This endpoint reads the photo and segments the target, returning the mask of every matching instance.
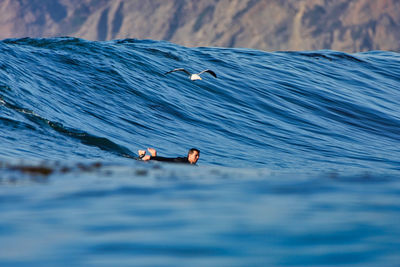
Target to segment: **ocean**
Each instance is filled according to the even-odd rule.
[[[398,266],[400,259],[400,53],[377,51],[350,54],[336,51],[282,51],[270,52],[241,48],[200,47],[190,48],[163,41],[127,39],[99,42],[67,37],[43,39],[29,38],[0,40],[0,266]],[[185,156],[192,146],[200,150],[200,158],[196,166],[137,160],[137,149],[156,148],[159,156],[170,157]],[[206,69],[214,70],[218,78],[204,72],[200,81],[191,81],[184,72],[164,73],[176,68],[184,68],[193,73]]]

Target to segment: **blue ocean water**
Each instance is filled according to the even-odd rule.
[[[400,260],[400,108],[400,53],[376,51],[352,54],[333,51],[279,52],[208,47],[189,48],[166,42],[132,39],[96,42],[73,38],[35,39],[3,39],[0,47],[0,266],[334,266],[395,266]],[[161,156],[184,156],[189,148],[196,147],[201,151],[198,167],[136,161],[136,150],[154,146]],[[208,68],[216,71],[217,79],[206,73],[201,81],[190,81],[184,72],[164,73],[179,66],[195,72]]]

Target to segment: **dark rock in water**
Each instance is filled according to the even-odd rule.
[[[54,171],[54,169],[50,167],[44,166],[27,166],[21,165],[19,166],[11,166],[10,170],[16,170],[21,172],[22,173],[34,175],[40,175],[47,176],[53,173]]]

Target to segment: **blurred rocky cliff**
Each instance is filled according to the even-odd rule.
[[[266,50],[308,50],[329,49],[350,52],[373,50],[385,50],[400,51],[400,0],[200,0],[196,1],[182,0],[0,0],[0,38],[73,36],[91,40],[105,40],[131,38],[144,39],[165,40],[187,46],[204,46],[245,47]]]

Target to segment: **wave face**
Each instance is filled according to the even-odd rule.
[[[400,99],[400,55],[392,52],[373,52],[350,54],[331,51],[291,52],[268,52],[246,49],[202,48],[187,48],[165,42],[135,40],[131,39],[106,42],[92,42],[73,38],[35,39],[5,39],[0,44],[0,120],[2,149],[0,155],[7,158],[86,159],[118,160],[121,156],[134,156],[137,149],[153,146],[164,156],[185,155],[188,148],[197,147],[202,151],[199,164],[244,167],[262,167],[287,170],[318,170],[356,168],[400,170],[400,112],[398,106]],[[202,81],[191,82],[182,71],[164,76],[165,72],[177,67],[184,67],[194,72],[209,68],[217,72],[217,79],[205,73]]]
[[[247,49],[187,48],[165,42],[130,40],[91,42],[74,38],[3,40],[0,44],[0,266],[364,266],[393,266],[400,261],[399,222],[400,170],[400,93],[400,54],[388,52],[348,54],[331,51],[289,52],[265,52]],[[191,146],[201,149],[198,167],[135,161],[137,148],[156,147],[161,156],[183,156]],[[194,72],[209,68],[217,72],[217,79],[204,72],[203,80],[191,82],[183,72],[163,74],[178,66]]]

